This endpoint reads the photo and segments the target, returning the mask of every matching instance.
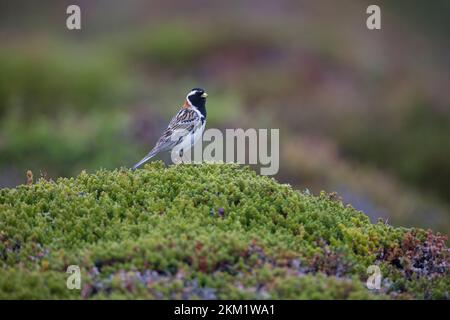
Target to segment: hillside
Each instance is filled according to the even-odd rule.
[[[270,178],[259,176],[249,169],[227,164],[182,165],[165,167],[161,162],[155,162],[136,172],[125,169],[110,171],[102,170],[92,174],[82,173],[74,178],[49,181],[42,179],[33,184],[0,190],[0,299],[23,298],[77,298],[90,299],[117,298],[224,299],[228,298],[285,299],[359,299],[393,298],[400,299],[448,299],[450,286],[449,253],[444,236],[420,229],[397,228],[381,222],[372,225],[366,215],[342,204],[336,195],[323,193],[317,196],[299,192]],[[379,292],[366,289],[367,266],[378,264],[384,277]],[[68,265],[78,265],[82,272],[81,290],[66,289],[67,269]]]

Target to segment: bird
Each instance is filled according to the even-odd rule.
[[[141,160],[133,166],[133,170],[137,168],[161,152],[172,150],[178,153],[178,154],[182,159],[184,151],[190,149],[201,137],[205,128],[207,115],[206,108],[206,99],[208,95],[203,88],[194,88],[189,91],[181,108],[178,112],[171,120],[168,126],[163,133],[152,150]]]

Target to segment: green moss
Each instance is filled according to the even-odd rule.
[[[102,170],[92,174],[82,173],[75,178],[52,181],[40,180],[34,185],[0,190],[0,298],[199,298],[203,299],[244,298],[368,299],[385,298],[448,298],[449,279],[448,254],[444,237],[418,229],[395,228],[383,223],[372,224],[364,214],[344,205],[333,195],[322,194],[317,197],[300,193],[270,178],[258,176],[248,168],[222,164],[183,165],[166,167],[160,162],[154,162],[142,170],[132,171],[125,169],[110,171]],[[382,287],[378,292],[369,291],[365,286],[367,266],[379,264],[384,279]],[[82,291],[65,289],[68,265],[79,265],[82,272]]]

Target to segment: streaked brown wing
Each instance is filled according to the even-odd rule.
[[[172,119],[169,124],[168,127],[169,128],[178,123],[182,123],[196,121],[199,117],[197,113],[192,109],[186,108],[182,108]]]
[[[196,126],[198,126],[201,122],[198,115],[193,109],[183,108],[173,117],[168,126],[159,139],[155,146],[153,150],[159,152],[171,149],[179,143],[180,143],[183,137],[178,135],[176,140],[172,138],[174,134],[177,130],[183,130],[187,133],[188,132],[192,132]],[[177,134],[181,134],[178,131]]]

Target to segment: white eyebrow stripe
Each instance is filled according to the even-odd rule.
[[[189,96],[193,95],[198,92],[200,91],[198,90],[192,90],[192,91],[188,93],[186,97],[186,101],[188,102],[190,106],[193,106],[191,102],[188,98],[189,98]]]
[[[187,96],[193,95],[198,92],[200,91],[198,90],[191,90],[193,91],[189,92]]]
[[[193,106],[189,98],[191,95],[195,93],[196,92],[192,92],[192,91],[186,96],[186,100],[191,107],[193,107]]]

